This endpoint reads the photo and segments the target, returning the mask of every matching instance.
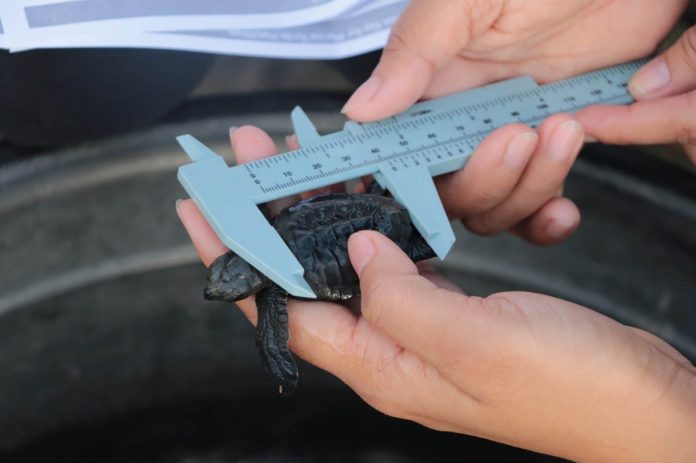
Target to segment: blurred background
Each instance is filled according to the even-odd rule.
[[[300,365],[301,384],[295,397],[278,398],[264,377],[254,345],[254,330],[231,304],[205,302],[201,296],[206,274],[176,217],[173,203],[186,195],[176,180],[176,168],[188,160],[173,138],[189,132],[229,158],[229,126],[259,125],[280,141],[291,131],[289,112],[297,103],[305,108],[322,133],[341,129],[344,121],[338,111],[352,90],[371,72],[377,54],[333,62],[274,60],[150,50],[54,50],[0,55],[0,431],[1,462],[91,461],[110,462],[236,462],[315,461],[404,462],[461,460],[538,462],[559,460],[476,439],[430,431],[414,424],[390,419],[370,409],[340,382],[306,364]],[[472,294],[485,295],[504,290],[529,290],[555,295],[596,309],[623,322],[649,330],[668,341],[694,361],[696,349],[696,174],[677,147],[626,148],[597,145],[585,148],[565,188],[583,213],[583,224],[569,241],[553,248],[534,248],[513,237],[479,238],[458,227],[456,248],[439,268]]]

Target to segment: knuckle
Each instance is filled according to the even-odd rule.
[[[681,56],[685,64],[689,67],[692,72],[696,72],[696,26],[695,26],[688,29],[684,34],[682,38],[679,42],[681,49]]]
[[[408,49],[407,41],[405,39],[405,29],[403,25],[397,22],[393,27],[388,41],[382,52],[386,54],[391,54],[400,52]]]
[[[489,311],[493,310],[498,312],[497,313],[506,317],[510,317],[523,322],[526,324],[530,324],[531,320],[522,305],[517,300],[506,293],[498,293],[493,295],[492,295],[485,299],[485,303],[488,310]]]
[[[499,235],[503,230],[498,221],[494,218],[494,214],[488,213],[484,213],[463,221],[465,227],[474,233],[483,236],[491,237]]]
[[[534,179],[525,179],[516,187],[514,200],[515,204],[511,209],[515,210],[521,215],[530,215],[549,200],[555,196],[564,183],[571,169],[571,164],[552,169],[540,170],[537,171]]]
[[[691,145],[696,144],[696,124],[690,118],[686,118],[678,122],[677,137],[677,141],[683,145]],[[694,114],[696,111],[696,91],[686,93],[687,114]]]
[[[475,34],[479,33],[483,30],[487,29],[490,25],[503,9],[505,5],[505,0],[472,0],[467,2],[458,2],[461,9],[460,11],[461,17],[466,18],[468,17],[470,22],[469,29]]]
[[[491,209],[500,203],[505,197],[503,191],[497,191],[493,188],[487,187],[474,189],[467,196],[466,202],[473,206],[469,209],[476,214]],[[495,182],[489,182],[489,185],[495,186]]]
[[[514,200],[519,203],[526,205],[525,210],[535,209],[530,205],[539,203],[546,199],[552,197],[564,180],[567,174],[567,169],[559,166],[552,169],[538,169],[533,173],[531,168],[529,172],[535,174],[534,177],[524,178],[516,187],[515,192],[516,196]]]
[[[569,121],[573,120],[573,118],[570,114],[564,113],[558,113],[550,116],[545,119],[543,123],[542,123],[544,127],[554,128],[563,123]]]
[[[492,188],[488,187],[477,189],[471,193],[471,197],[470,201],[477,205],[478,208],[482,210],[489,209],[497,204],[504,199],[504,192]],[[489,182],[489,185],[493,183],[495,182]]]
[[[482,300],[483,306],[495,324],[495,330],[505,338],[507,344],[512,347],[504,353],[498,351],[492,359],[501,364],[513,364],[520,365],[524,363],[523,359],[530,353],[530,339],[535,339],[537,330],[533,315],[526,306],[519,299],[514,297],[509,293],[498,293]]]

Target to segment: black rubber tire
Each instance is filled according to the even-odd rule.
[[[156,121],[183,101],[209,68],[214,55],[155,50],[88,49],[41,50],[12,54],[0,51],[0,135],[14,144],[29,147],[55,146],[81,142],[145,127]]]
[[[176,135],[190,132],[221,153],[228,152],[227,127],[253,122],[279,139],[290,131],[288,114],[282,113],[233,115],[164,125],[145,132],[3,165],[0,169],[0,405],[0,459],[5,462],[50,461],[255,461],[451,461],[452,454],[467,455],[478,461],[552,461],[556,460],[476,439],[430,431],[410,423],[389,419],[368,408],[338,381],[308,365],[302,365],[298,394],[288,399],[277,398],[264,377],[254,347],[254,331],[231,305],[203,301],[202,292],[205,272],[175,216],[174,201],[185,194],[176,181],[175,169],[188,160],[173,140]],[[644,327],[670,342],[691,358],[696,360],[696,234],[696,196],[692,174],[664,164],[641,165],[639,152],[596,147],[579,161],[565,189],[584,213],[583,223],[576,235],[562,246],[545,249],[532,247],[513,237],[479,238],[459,229],[456,248],[441,268],[469,291],[478,295],[506,289],[525,289],[556,295],[597,309],[630,324]],[[341,127],[335,111],[310,114],[322,133]]]

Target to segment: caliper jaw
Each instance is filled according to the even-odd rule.
[[[304,279],[304,269],[277,232],[269,223],[254,202],[250,199],[255,188],[250,179],[237,171],[230,169],[222,158],[190,135],[184,135],[176,139],[194,162],[180,167],[178,171],[178,179],[222,242],[246,261],[291,294],[300,297],[314,299],[316,295]]]
[[[380,166],[379,173],[374,174],[375,179],[384,188],[390,191],[396,200],[408,210],[413,224],[440,259],[444,259],[451,249],[455,241],[455,235],[434,184],[433,179],[427,167],[397,168],[386,163]]]

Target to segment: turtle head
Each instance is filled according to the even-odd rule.
[[[259,272],[240,257],[231,251],[217,258],[210,266],[208,270],[208,282],[204,292],[205,299],[212,300],[236,301],[257,293],[269,285],[270,281],[266,276]]]

